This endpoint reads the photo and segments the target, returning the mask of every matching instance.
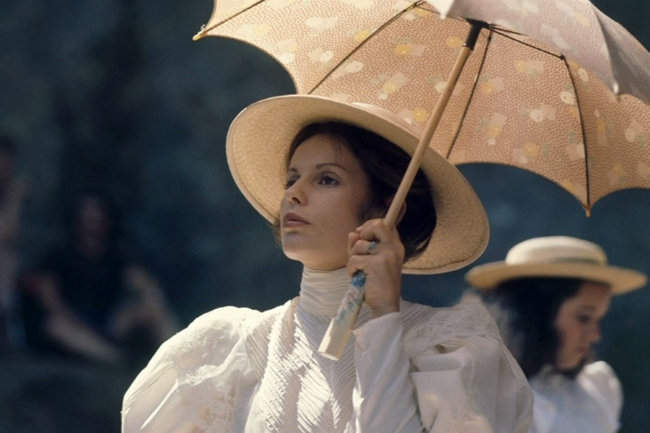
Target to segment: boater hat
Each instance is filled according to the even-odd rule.
[[[297,133],[305,126],[319,121],[338,121],[358,126],[376,133],[394,143],[412,156],[419,139],[400,118],[384,109],[364,104],[348,104],[322,97],[303,95],[288,95],[265,99],[247,107],[233,121],[228,132],[226,147],[228,163],[235,182],[245,197],[261,215],[271,222],[278,220],[281,200],[283,196],[286,169],[285,165],[289,147]],[[423,254],[405,263],[403,271],[407,273],[433,274],[451,271],[470,264],[482,254],[488,242],[489,230],[487,216],[480,200],[466,179],[454,166],[433,150],[427,149],[421,168],[429,179],[436,211],[437,223],[430,242]]]
[[[596,244],[580,239],[564,236],[549,236],[529,239],[518,244],[510,249],[504,261],[495,262],[477,266],[471,269],[466,275],[466,280],[476,288],[486,290],[494,289],[502,282],[513,279],[535,277],[561,277],[582,279],[604,283],[610,286],[613,294],[620,294],[643,287],[646,282],[646,277],[643,273],[633,270],[608,265],[605,252]]]

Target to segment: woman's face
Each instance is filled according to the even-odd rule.
[[[607,311],[609,307],[611,295],[609,286],[601,283],[585,281],[576,295],[564,301],[559,308],[554,324],[560,338],[560,347],[556,359],[556,367],[562,370],[572,369],[578,366],[588,354],[592,344],[600,340],[601,336],[600,329],[600,321]]]
[[[299,261],[309,268],[317,270],[331,270],[344,267],[348,261],[347,246],[347,235],[361,224],[360,218],[361,210],[369,197],[369,181],[360,164],[339,138],[328,135],[319,134],[309,138],[299,145],[290,161],[286,176],[286,190],[281,204],[280,229],[283,251],[287,257]]]
[[[83,243],[94,241],[106,242],[109,235],[113,227],[111,219],[106,208],[102,203],[101,199],[91,196],[82,198],[76,210],[76,214],[75,225],[73,229],[76,240]]]

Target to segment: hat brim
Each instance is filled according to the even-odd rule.
[[[573,278],[599,282],[609,285],[612,293],[617,295],[637,289],[645,285],[646,277],[643,273],[633,270],[614,266],[585,263],[556,263],[534,264],[508,264],[504,261],[500,261],[477,266],[471,269],[466,275],[466,281],[474,287],[481,290],[492,290],[505,281],[522,278],[545,277]]]
[[[319,121],[333,120],[355,125],[379,134],[412,155],[418,143],[418,137],[397,120],[380,116],[369,106],[343,103],[326,98],[308,95],[288,95],[265,99],[253,104],[241,112],[232,122],[227,137],[226,149],[228,164],[235,182],[245,197],[260,214],[273,223],[277,220],[284,191],[285,167],[288,149],[297,133],[306,125]],[[489,224],[483,205],[468,181],[454,166],[433,150],[427,149],[421,168],[428,178],[431,185],[437,221],[429,246],[421,255],[405,263],[402,272],[429,274],[447,272],[461,268],[475,261],[485,249],[489,238]]]

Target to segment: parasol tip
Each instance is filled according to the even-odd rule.
[[[207,35],[207,33],[205,29],[206,28],[205,24],[203,24],[200,29],[192,38],[193,41],[196,41],[202,38]]]

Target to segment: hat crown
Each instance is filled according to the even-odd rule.
[[[505,260],[506,264],[511,265],[552,263],[589,263],[603,266],[607,265],[607,258],[605,253],[602,248],[595,244],[584,240],[565,236],[551,236],[531,239],[521,242],[510,249]]]

